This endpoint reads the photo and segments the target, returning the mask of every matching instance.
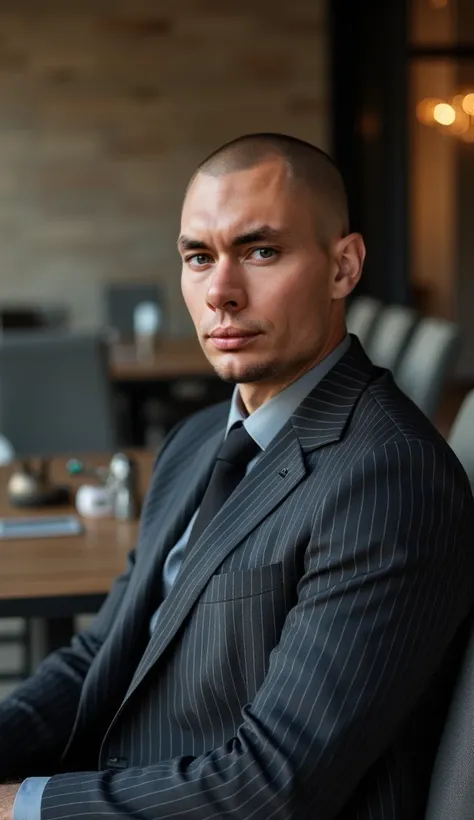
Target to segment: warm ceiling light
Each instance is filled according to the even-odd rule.
[[[445,8],[448,6],[449,0],[431,0],[431,6],[435,9],[440,9]]]
[[[463,109],[465,113],[471,116],[474,116],[474,93],[468,93],[463,99],[461,104]]]
[[[424,98],[416,105],[416,115],[419,122],[426,126],[434,126],[439,125],[443,127],[444,133],[448,133],[470,143],[474,143],[474,91],[466,91],[456,94],[449,103],[442,99],[430,98]]]
[[[452,125],[455,121],[456,117],[456,113],[453,107],[446,103],[440,103],[435,106],[433,113],[434,118],[436,122],[444,126],[448,126]]]

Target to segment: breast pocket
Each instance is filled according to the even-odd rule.
[[[283,564],[277,563],[249,569],[222,574],[213,576],[200,598],[200,603],[214,603],[239,600],[275,591],[283,585]]]
[[[203,649],[200,662],[203,676],[199,686],[207,688],[214,684],[213,699],[219,703],[224,691],[226,699],[232,699],[235,710],[240,710],[243,703],[251,701],[263,681],[268,668],[270,654],[278,642],[286,614],[283,565],[277,563],[240,571],[231,572],[213,576],[200,598],[196,608],[191,637],[199,636]]]

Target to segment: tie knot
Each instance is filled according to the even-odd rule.
[[[225,461],[236,466],[242,466],[246,465],[257,455],[260,450],[259,446],[249,434],[241,422],[237,422],[230,430],[219,451],[217,458],[220,461]]]

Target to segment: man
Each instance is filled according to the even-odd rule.
[[[144,513],[138,548],[90,629],[44,662],[35,675],[0,706],[0,776],[18,783],[0,788],[1,817],[18,820],[113,817],[259,820],[309,817],[319,820],[415,820],[423,816],[430,770],[442,724],[463,624],[472,604],[473,501],[465,474],[447,445],[410,401],[399,392],[388,372],[372,367],[356,338],[346,336],[343,302],[360,278],[365,252],[362,236],[349,232],[346,199],[340,175],[326,155],[306,143],[280,135],[250,135],[224,146],[201,165],[186,191],[178,248],[182,257],[182,290],[204,351],[221,377],[236,384],[233,402],[206,409],[172,431],[158,457]]]

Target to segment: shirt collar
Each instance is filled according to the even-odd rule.
[[[241,400],[238,386],[234,388],[226,431],[226,435],[234,424],[242,421],[246,429],[262,450],[266,449],[272,440],[279,432],[297,408],[349,349],[351,343],[350,336],[346,335],[342,342],[327,356],[314,367],[251,414],[247,413]]]

